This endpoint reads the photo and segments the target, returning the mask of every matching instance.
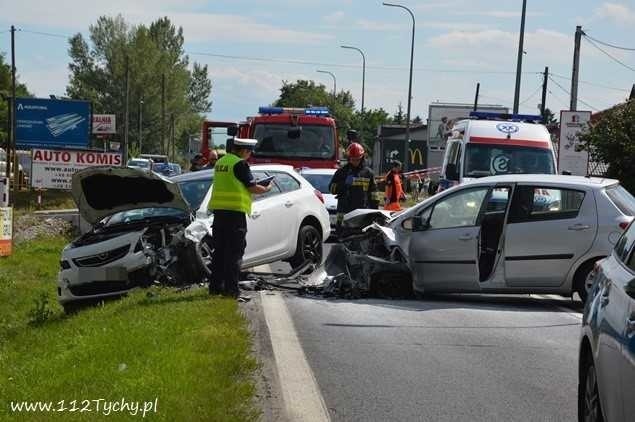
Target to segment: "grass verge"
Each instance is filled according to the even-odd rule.
[[[72,316],[65,316],[56,301],[55,282],[60,250],[67,240],[60,237],[35,240],[19,245],[12,257],[0,260],[0,420],[127,420],[141,418],[141,411],[133,416],[132,409],[105,415],[105,402],[141,402],[157,402],[156,412],[146,414],[153,420],[203,420],[226,421],[255,420],[259,415],[253,400],[255,389],[252,375],[257,363],[250,355],[251,346],[246,323],[233,300],[209,297],[203,290],[180,292],[164,289],[151,289],[137,291],[122,299],[84,310]],[[65,411],[11,412],[10,402],[45,402],[58,409],[62,400]],[[87,404],[90,399],[90,411],[80,412]],[[101,411],[97,413],[96,408],[99,398]],[[77,410],[71,413],[74,399]]]
[[[70,191],[60,190],[46,190],[40,192],[42,201],[41,206],[37,204],[38,191],[30,189],[16,192],[14,200],[14,206],[17,213],[21,213],[40,210],[47,210],[68,209],[77,208],[72,198]]]

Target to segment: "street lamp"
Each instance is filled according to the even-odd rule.
[[[333,96],[335,100],[336,98],[336,79],[335,75],[331,72],[323,70],[319,70],[318,68],[317,72],[322,73],[328,74],[332,77],[333,81]]]
[[[357,51],[361,54],[363,62],[362,84],[361,108],[361,112],[363,116],[364,113],[364,102],[365,80],[365,56],[362,50],[356,47],[343,45],[342,44],[341,48],[356,50]]]
[[[407,11],[410,15],[412,19],[412,38],[411,43],[410,66],[409,78],[408,99],[407,109],[406,132],[406,141],[404,144],[404,170],[407,171],[409,167],[408,163],[407,150],[410,139],[411,104],[412,94],[413,63],[414,51],[415,29],[415,17],[412,11],[408,8],[402,5],[383,2],[382,4],[385,6],[401,8]]]
[[[139,154],[143,153],[142,152],[142,107],[144,103],[143,99],[142,98],[139,102],[139,125],[138,129],[139,135],[139,143],[138,141],[139,147]]]

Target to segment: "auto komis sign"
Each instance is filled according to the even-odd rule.
[[[33,188],[57,189],[70,190],[73,174],[87,167],[100,166],[122,166],[122,155],[118,153],[107,153],[91,151],[60,150],[34,149],[32,155],[32,163],[31,184]]]

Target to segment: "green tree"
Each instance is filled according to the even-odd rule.
[[[8,123],[8,111],[7,102],[4,98],[11,96],[11,68],[10,64],[5,63],[5,59],[4,54],[0,53],[0,132],[0,146],[5,147],[8,139],[7,127]],[[32,97],[32,95],[24,84],[18,82],[16,77],[16,97]]]
[[[422,119],[418,114],[412,121],[413,124],[417,124],[418,125],[423,124],[423,120]]]
[[[190,134],[199,132],[202,114],[211,110],[210,98],[212,87],[208,74],[208,67],[194,63],[190,71],[189,59],[183,48],[184,40],[182,28],[176,28],[167,17],[158,19],[149,25],[130,26],[120,15],[115,17],[100,17],[95,24],[89,27],[89,44],[80,33],[70,39],[69,53],[71,60],[69,67],[71,73],[67,93],[70,97],[91,100],[94,113],[117,113],[119,138],[123,138],[125,101],[126,63],[129,76],[129,137],[131,145],[138,145],[139,136],[138,127],[140,111],[143,119],[143,153],[158,153],[167,151],[167,142],[169,138],[171,117],[174,116],[177,150],[182,150]],[[161,104],[163,79],[165,83],[165,119],[162,126],[162,111]],[[166,142],[161,143],[163,132]]]
[[[403,112],[403,107],[401,102],[400,102],[397,107],[397,111],[393,117],[393,122],[398,125],[405,124],[406,117]]]
[[[392,120],[388,112],[381,108],[376,109],[366,109],[363,116],[361,112],[356,112],[353,117],[352,124],[354,128],[358,128],[362,142],[370,155],[372,155],[373,149],[378,132],[378,128],[382,125],[392,123]]]
[[[607,176],[619,180],[626,189],[635,195],[635,101],[631,101],[603,112],[599,120],[591,125],[590,130],[580,136],[583,147],[589,152],[591,161],[608,164]]]

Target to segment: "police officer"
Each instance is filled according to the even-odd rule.
[[[338,201],[337,210],[336,234],[341,234],[341,225],[345,214],[359,208],[377,208],[378,202],[377,191],[373,172],[365,163],[364,156],[365,152],[363,146],[357,142],[352,142],[347,149],[348,163],[336,171],[331,180],[329,187],[331,193],[337,196]],[[349,131],[349,139],[356,139],[356,131]]]
[[[214,187],[209,205],[209,209],[213,211],[214,217],[212,229],[212,245],[213,251],[212,258],[211,279],[209,287],[210,294],[221,294],[236,298],[240,297],[238,284],[242,259],[246,245],[246,215],[251,213],[252,194],[260,194],[271,190],[271,185],[264,186],[257,184],[250,170],[247,160],[258,140],[235,138],[231,141],[231,150],[218,161],[215,166]]]

